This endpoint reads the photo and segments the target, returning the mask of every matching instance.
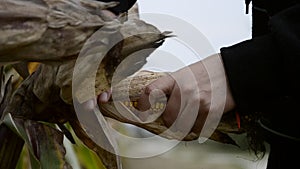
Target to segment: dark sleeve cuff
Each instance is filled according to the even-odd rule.
[[[281,87],[280,81],[278,77],[282,77],[280,70],[280,64],[281,60],[280,56],[280,52],[277,50],[271,35],[266,35],[261,37],[252,39],[235,45],[230,47],[222,48],[221,50],[221,54],[231,90],[238,109],[241,113],[245,113],[249,112],[260,111],[264,108],[267,99],[269,102],[276,95],[282,92]]]

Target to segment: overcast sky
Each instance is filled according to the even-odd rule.
[[[174,40],[174,39],[167,40],[160,49],[155,51],[149,59],[151,61],[144,67],[159,67],[163,70],[168,70],[173,71],[185,65],[190,64],[213,53],[219,52],[220,47],[226,47],[250,38],[251,34],[251,14],[245,15],[245,9],[244,0],[187,0],[183,1],[167,0],[138,0],[140,13],[151,13],[166,14],[172,17],[180,19],[187,23],[187,32],[180,32],[185,26],[174,26],[174,21],[166,21],[158,22],[150,15],[141,16],[141,18],[156,26],[163,31],[166,30],[173,30],[178,28],[179,30],[175,30],[174,34],[182,34]],[[194,35],[193,31],[188,30],[192,26],[205,36],[211,45],[214,51],[211,50],[200,41],[198,46],[201,46],[203,50],[195,52],[191,52],[194,48],[188,40],[198,40],[202,38],[198,35]],[[189,39],[183,43],[178,41],[180,41],[183,35],[185,36],[190,33]],[[177,60],[173,58],[179,58],[179,64],[177,64]],[[195,53],[199,55],[195,57]],[[173,64],[169,64],[171,60]]]
[[[140,8],[140,13],[161,13],[175,16],[184,20],[192,24],[198,28],[202,33],[206,35],[216,49],[221,48],[219,47],[230,45],[238,42],[242,40],[250,38],[251,22],[251,14],[245,15],[245,9],[244,0],[186,0],[182,1],[170,0],[138,0]]]

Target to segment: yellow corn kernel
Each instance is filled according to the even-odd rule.
[[[124,104],[126,105],[124,106],[127,106],[128,108],[129,104],[126,100]]]
[[[137,107],[138,103],[136,100],[134,103],[134,107]]]
[[[158,109],[160,108],[160,103],[156,103],[156,104],[155,108]]]
[[[165,107],[164,103],[160,103],[160,105],[159,109],[162,109],[160,110],[164,109],[164,105]]]

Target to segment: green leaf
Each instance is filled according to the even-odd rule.
[[[81,141],[77,140],[78,145],[74,145],[74,148],[77,153],[76,153],[82,167],[88,169],[105,169],[105,167],[99,158],[96,154],[96,153],[91,150],[81,143],[79,142]]]
[[[27,169],[31,168],[30,161],[30,155],[28,151],[28,148],[25,146],[24,146],[19,159],[17,164],[16,169],[22,169],[26,168]]]
[[[12,117],[11,114],[7,114],[3,120],[6,125],[17,134],[24,140],[28,148],[32,158],[31,159],[32,168],[35,169],[41,168],[44,169],[59,169],[72,168],[65,160],[65,149],[63,145],[63,135],[60,131],[45,124],[34,121],[15,118]]]
[[[75,155],[77,160],[78,160],[80,166],[82,166],[79,168],[90,169],[106,169],[101,160],[94,151],[93,151],[89,148],[77,137],[69,123],[67,123],[66,126],[73,136],[75,140],[76,144],[72,144],[68,141],[64,143],[69,143],[72,147],[73,151],[68,151],[68,153],[73,152],[72,156],[73,155]],[[76,166],[72,166],[75,168],[76,168]]]

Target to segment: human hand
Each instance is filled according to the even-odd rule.
[[[165,110],[162,115],[165,124],[169,127],[180,117],[181,118],[176,125],[177,130],[190,130],[196,133],[200,133],[205,123],[208,128],[215,128],[223,113],[232,110],[235,106],[235,104],[228,85],[222,61],[218,53],[205,59],[175,72],[167,76],[162,77],[147,86],[139,101],[138,106],[141,111],[144,111],[150,108],[149,98],[151,93],[160,93],[155,91],[159,90],[166,94],[168,101]],[[196,114],[192,114],[193,111],[196,111]]]

